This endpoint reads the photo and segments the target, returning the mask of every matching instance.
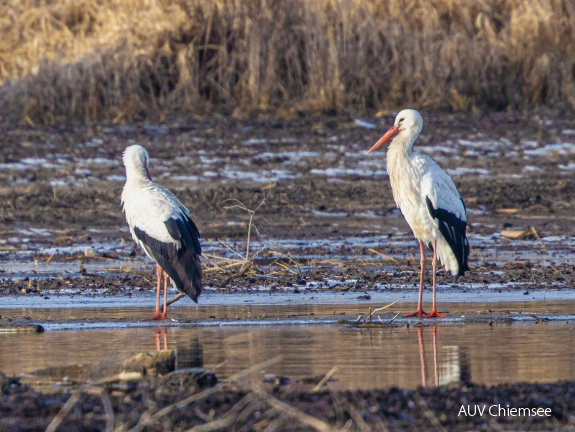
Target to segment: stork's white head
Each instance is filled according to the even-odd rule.
[[[126,148],[123,154],[123,162],[126,169],[126,175],[128,179],[135,176],[139,177],[143,176],[151,180],[148,170],[149,160],[149,156],[146,150],[141,145],[131,145]]]
[[[393,138],[397,136],[408,147],[410,147],[418,136],[422,129],[423,125],[423,119],[421,115],[418,111],[411,109],[404,109],[398,113],[395,119],[394,125],[377,141],[367,153],[368,154],[374,151]]]

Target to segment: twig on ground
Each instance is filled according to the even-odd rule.
[[[76,394],[72,394],[68,400],[64,404],[56,415],[47,427],[45,432],[55,432],[58,428],[63,420],[70,411],[79,400]]]
[[[331,377],[338,369],[335,365],[331,370],[326,373],[326,374],[320,381],[311,391],[311,393],[314,393],[320,390],[323,386]]]
[[[240,201],[236,199],[230,199],[223,202],[229,201],[236,202],[236,204],[230,206],[224,207],[225,211],[236,208],[247,212],[249,216],[247,237],[246,244],[245,261],[253,260],[253,256],[254,257],[262,251],[258,252],[250,258],[250,253],[251,235],[252,227],[259,236],[260,234],[257,228],[253,223],[253,220],[256,213],[262,206],[270,195],[271,191],[266,194],[264,192],[264,197],[255,209],[250,209]],[[224,243],[220,241],[220,243]]]
[[[204,425],[199,425],[187,430],[186,432],[209,432],[217,430],[226,430],[237,421],[237,415],[251,403],[254,399],[254,394],[248,394],[238,401],[227,413],[220,418],[207,421]]]
[[[359,313],[355,321],[347,320],[339,320],[338,323],[351,325],[356,326],[378,326],[379,324],[372,321],[372,316],[376,313],[380,311],[384,310],[390,307],[399,302],[399,298],[397,300],[385,306],[371,310],[371,306],[369,309],[367,314],[363,313]],[[399,316],[399,312],[388,322],[384,322],[378,315],[378,319],[381,324],[389,326]],[[362,320],[365,315],[366,319],[362,321]]]
[[[114,429],[115,417],[111,401],[109,396],[106,390],[101,390],[100,395],[106,416],[106,432],[113,432]]]
[[[167,406],[152,414],[151,410],[149,409],[143,413],[136,425],[129,430],[129,432],[140,432],[146,428],[146,427],[177,409],[180,409],[205,398],[219,391],[223,388],[224,382],[215,385],[215,386],[193,395],[173,404]],[[282,360],[283,356],[279,356],[252,366],[229,377],[226,381],[232,382]],[[123,424],[115,430],[121,431],[125,430]]]
[[[296,420],[321,432],[333,432],[340,430],[327,423],[300,410],[285,403],[276,398],[259,386],[254,386],[254,392],[262,397],[269,405],[288,416]]]
[[[545,250],[547,250],[547,248],[545,244],[543,242],[534,226],[531,226],[530,230],[535,237],[540,243],[541,248]]]
[[[388,260],[393,262],[397,262],[398,261],[394,258],[388,255],[382,253],[372,248],[370,248],[367,250],[382,257]]]
[[[413,393],[413,398],[422,411],[425,416],[437,432],[438,431],[446,432],[446,428],[442,425],[437,417],[433,411],[429,408],[427,404],[423,399],[418,393]]]
[[[178,294],[169,300],[168,299],[167,306],[168,306],[176,302],[182,298],[186,296],[186,294],[181,292],[178,293]]]
[[[370,307],[370,310],[369,315],[367,320],[370,322],[373,315],[374,314],[379,311],[384,310],[399,302],[399,299],[397,299],[397,300],[387,305],[380,308],[374,309],[372,312]]]

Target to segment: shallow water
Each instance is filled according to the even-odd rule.
[[[549,382],[575,378],[575,319],[573,302],[551,302],[475,303],[453,303],[448,305],[449,320],[425,321],[425,327],[416,327],[417,319],[398,319],[396,328],[360,328],[338,323],[338,319],[355,320],[358,313],[367,311],[368,306],[359,304],[273,305],[226,304],[200,307],[172,306],[169,321],[161,323],[148,321],[152,307],[66,308],[40,308],[32,306],[15,309],[1,309],[4,317],[27,318],[29,322],[41,323],[48,330],[44,333],[0,333],[0,370],[11,376],[47,367],[106,361],[122,361],[139,352],[167,348],[177,350],[178,368],[201,367],[214,370],[221,379],[281,354],[282,359],[250,379],[258,381],[271,374],[289,377],[292,382],[312,377],[317,381],[335,366],[333,386],[341,389],[433,386],[462,381],[478,384],[493,384],[519,382]],[[465,319],[471,316],[484,317],[490,314],[500,318],[505,316],[512,325],[479,325]],[[533,313],[552,321],[534,325]],[[399,309],[406,310],[415,305],[402,304]]]
[[[352,328],[337,326],[300,326],[288,325],[265,327],[160,327],[109,329],[82,331],[51,331],[41,334],[0,334],[0,369],[10,375],[45,367],[113,360],[121,361],[138,352],[167,347],[177,350],[178,368],[199,367],[214,369],[221,379],[265,360],[281,355],[281,360],[256,374],[251,380],[261,380],[269,373],[288,377],[294,382],[303,378],[322,376],[337,366],[332,386],[345,389],[432,386],[462,381],[480,384],[493,384],[519,382],[550,382],[566,379],[575,379],[575,366],[571,360],[575,354],[575,332],[572,325],[537,325],[486,326],[476,325],[415,328]]]

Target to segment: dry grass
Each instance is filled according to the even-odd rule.
[[[486,107],[497,109],[575,103],[575,4],[570,0],[127,0],[10,0],[0,5],[0,110],[4,120],[48,123],[68,118],[89,122],[102,121],[160,120],[168,116],[217,112],[241,114],[261,111],[288,116],[311,111],[359,111],[410,106],[462,110]]]

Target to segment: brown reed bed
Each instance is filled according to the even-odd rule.
[[[460,111],[479,109],[520,109],[543,105],[575,106],[575,3],[569,0],[271,0],[43,0],[12,0],[0,4],[0,110],[3,120],[50,123],[66,119],[85,121],[123,122],[146,119],[156,121],[180,115],[216,113],[242,115],[259,112],[291,117],[300,113],[360,112],[409,106]]]

